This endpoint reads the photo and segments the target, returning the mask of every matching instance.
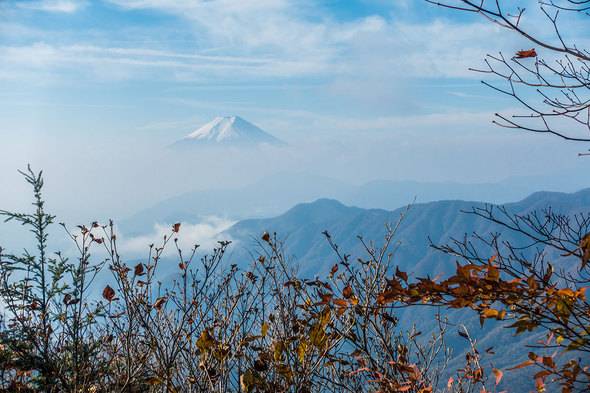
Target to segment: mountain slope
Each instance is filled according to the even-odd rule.
[[[303,271],[309,271],[313,274],[326,272],[333,264],[334,256],[321,233],[327,230],[343,250],[354,255],[362,253],[363,248],[356,236],[361,236],[378,244],[382,241],[385,229],[384,224],[389,222],[396,223],[405,208],[401,208],[393,211],[378,209],[364,209],[356,207],[348,207],[335,200],[322,199],[315,202],[297,205],[281,216],[267,219],[255,219],[240,221],[227,230],[226,234],[235,241],[238,255],[240,247],[246,248],[252,245],[248,242],[251,237],[266,231],[288,237],[286,250],[297,257]],[[396,238],[402,245],[396,255],[396,262],[400,267],[420,275],[431,274],[432,268],[445,266],[444,256],[429,247],[429,237],[435,245],[450,241],[450,237],[459,237],[476,232],[483,234],[502,231],[502,227],[471,214],[461,212],[486,205],[481,202],[453,201],[439,201],[415,205],[410,208],[397,233]],[[551,206],[553,212],[565,214],[588,213],[590,209],[590,188],[574,193],[538,192],[518,202],[503,205],[511,212],[523,213]],[[515,235],[506,233],[514,242],[519,240]]]
[[[287,172],[266,176],[248,186],[237,188],[199,190],[171,197],[139,211],[124,220],[118,220],[119,228],[127,235],[143,234],[152,230],[155,223],[171,223],[180,222],[197,223],[201,217],[214,215],[236,220],[277,216],[298,203],[311,202],[320,198],[336,199],[345,204],[368,208],[378,208],[392,210],[416,200],[419,203],[443,200],[472,200],[502,203],[522,199],[543,187],[551,187],[544,178],[527,181],[510,179],[497,183],[467,184],[447,182],[443,183],[387,180],[372,181],[359,185],[355,185],[316,174]],[[569,191],[577,190],[571,186],[554,188]]]
[[[199,146],[256,146],[264,144],[279,146],[284,146],[287,144],[251,123],[238,116],[227,116],[225,117],[218,117],[183,138],[172,145],[173,148],[185,148]]]
[[[339,252],[351,255],[350,261],[368,257],[357,235],[378,246],[382,244],[385,231],[384,222],[396,223],[404,209],[398,209],[394,211],[348,207],[335,200],[322,199],[312,203],[297,205],[281,216],[268,219],[245,220],[237,223],[224,233],[234,241],[235,249],[230,261],[245,266],[251,259],[251,251],[256,249],[256,242],[264,231],[275,232],[279,238],[285,238],[285,253],[296,257],[295,262],[305,277],[326,277],[338,258],[322,234],[326,229],[339,247]],[[445,244],[453,237],[459,238],[468,237],[474,232],[484,235],[496,232],[502,232],[502,238],[515,244],[522,244],[523,238],[475,215],[460,212],[486,206],[480,202],[452,201],[441,201],[412,205],[402,222],[394,239],[394,247],[400,241],[400,246],[393,258],[393,265],[408,273],[412,279],[428,276],[434,277],[441,273],[448,275],[454,272],[456,259],[431,248],[429,238],[437,245]],[[541,330],[515,337],[513,329],[505,329],[502,323],[490,320],[481,328],[478,319],[471,310],[440,310],[427,307],[399,308],[397,315],[400,321],[398,325],[400,331],[409,330],[414,323],[426,338],[437,326],[435,314],[439,312],[452,323],[466,325],[472,337],[477,339],[480,350],[493,347],[496,354],[488,358],[494,367],[506,369],[528,359],[526,345],[533,345],[545,334]],[[590,188],[572,194],[547,192],[536,193],[518,202],[504,205],[509,212],[518,214],[551,207],[553,212],[569,215],[590,213]],[[515,391],[529,391],[532,387],[528,368],[515,371],[506,371],[499,390],[511,388]],[[447,344],[454,349],[456,356],[449,366],[450,371],[461,366],[467,348],[465,340],[455,334],[456,328],[448,329]],[[568,262],[559,256],[552,264],[557,268]],[[481,256],[492,251],[480,246]]]

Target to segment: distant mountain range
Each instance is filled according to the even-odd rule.
[[[118,221],[119,229],[124,233],[131,236],[151,232],[155,223],[172,223],[177,222],[198,223],[203,216],[218,216],[234,220],[268,217],[279,215],[298,203],[309,202],[322,198],[335,199],[345,204],[366,208],[377,208],[392,210],[411,203],[416,198],[416,203],[422,203],[443,200],[468,200],[501,203],[519,200],[544,187],[552,187],[544,177],[512,178],[496,183],[469,184],[448,182],[444,183],[384,180],[372,181],[359,185],[354,185],[338,180],[311,174],[278,173],[274,175],[265,177],[248,186],[240,188],[201,190],[188,193],[169,198],[147,208],[142,209],[126,219]],[[562,184],[552,185],[553,189],[576,191],[570,184],[577,184],[564,174]]]
[[[323,199],[311,203],[299,204],[280,216],[266,219],[250,219],[239,222],[222,234],[221,238],[233,239],[234,249],[229,261],[246,267],[260,248],[257,244],[263,231],[276,232],[279,238],[285,238],[285,254],[295,256],[294,261],[304,276],[325,278],[333,265],[337,262],[337,257],[321,232],[328,231],[341,252],[351,255],[350,261],[366,257],[366,252],[357,235],[379,247],[383,242],[385,231],[384,223],[397,221],[404,208],[391,211],[380,209],[366,209],[346,206],[335,200]],[[484,236],[497,232],[502,232],[502,239],[515,244],[523,244],[524,239],[472,214],[462,213],[485,205],[480,202],[452,201],[441,201],[413,205],[403,220],[394,239],[394,245],[401,244],[393,258],[393,264],[410,274],[411,279],[428,276],[433,277],[441,273],[454,274],[456,258],[448,256],[429,247],[429,238],[437,245],[445,244],[453,237],[458,238],[469,237],[475,232]],[[495,321],[488,321],[482,330],[475,314],[469,310],[439,310],[451,323],[465,323],[472,337],[477,338],[479,348],[483,350],[493,346],[495,354],[487,359],[496,367],[506,369],[528,359],[526,345],[534,345],[545,333],[540,331],[513,337],[514,331],[503,328],[503,324]],[[575,193],[537,192],[518,202],[503,205],[511,212],[521,214],[550,207],[553,212],[569,215],[590,214],[590,188]],[[425,306],[398,309],[399,329],[406,332],[414,323],[426,336],[437,327],[434,315],[439,311]],[[527,391],[533,388],[528,368],[514,371],[505,371],[499,390],[510,388],[514,391]],[[448,346],[454,348],[456,357],[449,365],[449,370],[456,370],[462,363],[466,349],[466,341],[457,335],[455,328],[449,328],[447,341]],[[552,263],[556,267],[572,268],[563,258],[559,257]],[[482,255],[492,252],[481,247]]]
[[[218,117],[171,145],[170,147],[176,149],[182,149],[200,147],[254,147],[262,145],[282,146],[286,146],[286,143],[268,133],[251,123],[238,116],[227,116],[225,117]]]
[[[368,209],[346,206],[336,200],[321,199],[311,203],[298,204],[280,216],[263,219],[249,219],[238,222],[221,235],[234,240],[237,258],[240,254],[239,248],[251,250],[254,245],[252,238],[266,231],[286,237],[286,251],[297,257],[302,270],[311,274],[321,274],[328,272],[334,261],[335,256],[321,233],[327,230],[343,250],[354,255],[363,253],[363,248],[356,236],[361,236],[377,245],[382,242],[386,223],[396,223],[405,208],[400,208],[392,211],[381,209]],[[483,207],[486,203],[453,200],[413,204],[398,230],[395,240],[401,242],[402,246],[396,253],[396,262],[404,269],[416,276],[425,276],[433,272],[454,269],[454,258],[447,258],[429,247],[429,237],[436,244],[441,244],[449,241],[451,237],[462,237],[476,232],[482,234],[502,231],[499,226],[472,214],[462,213],[476,207]],[[590,214],[590,188],[575,193],[537,192],[518,202],[503,205],[508,211],[519,214],[551,207],[553,212],[569,215],[581,213]],[[507,240],[518,241],[513,234],[506,233]]]

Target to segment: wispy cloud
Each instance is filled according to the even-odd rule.
[[[40,1],[17,2],[16,5],[17,7],[22,9],[37,10],[49,12],[70,13],[74,13],[84,8],[88,5],[88,2],[84,0],[39,0]]]

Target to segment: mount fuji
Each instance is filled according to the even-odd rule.
[[[287,144],[281,140],[264,131],[258,127],[238,116],[228,116],[224,117],[218,117],[191,133],[171,145],[171,147],[178,148],[194,147],[201,146],[206,147],[217,146],[221,147],[226,146],[246,146],[253,147],[265,144],[275,146],[287,146]]]

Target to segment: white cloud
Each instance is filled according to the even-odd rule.
[[[89,4],[85,1],[65,0],[39,0],[41,1],[18,2],[17,5],[19,8],[26,9],[37,10],[49,12],[70,13],[74,13],[86,7]]]
[[[182,251],[184,256],[188,256],[191,250],[195,245],[199,244],[199,250],[211,250],[218,245],[218,241],[232,241],[227,235],[220,236],[220,233],[232,226],[236,222],[215,216],[202,217],[202,221],[196,224],[182,222],[178,233],[172,233],[172,227],[173,223],[166,224],[159,223],[154,225],[152,232],[146,235],[132,237],[118,236],[118,249],[122,254],[133,255],[147,254],[149,251],[149,245],[154,243],[154,247],[161,247],[165,235],[173,238],[168,244],[164,254],[166,256],[178,255],[173,241],[176,237],[178,246]]]

